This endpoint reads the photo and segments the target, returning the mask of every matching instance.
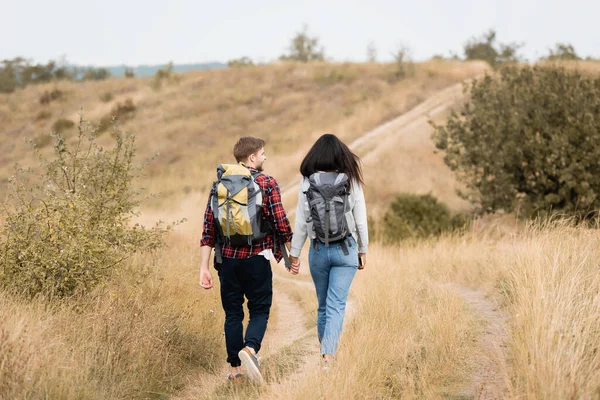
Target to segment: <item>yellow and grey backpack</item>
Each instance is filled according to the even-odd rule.
[[[252,174],[249,169],[241,164],[221,164],[217,169],[217,179],[212,186],[211,195],[211,205],[216,227],[215,254],[217,263],[222,263],[221,245],[224,243],[233,246],[249,246],[264,238],[269,234],[273,234],[275,243],[281,250],[287,269],[291,266],[284,244],[278,242],[276,232],[272,224],[263,217],[263,204],[264,194],[261,188],[255,181],[260,172]]]
[[[243,164],[222,164],[217,169],[217,181],[213,184],[211,205],[217,229],[218,241],[234,246],[250,245],[267,236],[268,230],[263,215],[263,194],[261,188],[255,181],[257,174],[253,174]]]

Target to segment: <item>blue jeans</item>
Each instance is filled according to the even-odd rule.
[[[358,257],[356,241],[351,237],[346,240],[346,246],[349,254],[345,255],[341,243],[331,243],[328,248],[322,243],[317,240],[312,240],[309,255],[309,263],[311,275],[314,282],[318,301],[318,318],[317,325],[319,342],[321,343],[321,354],[328,354],[335,355],[338,346],[343,324],[347,298],[351,284],[358,267]]]

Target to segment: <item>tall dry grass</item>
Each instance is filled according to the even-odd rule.
[[[443,238],[438,241],[420,242],[400,247],[372,246],[368,270],[358,273],[352,289],[357,306],[356,316],[345,328],[336,367],[327,373],[315,369],[300,382],[291,381],[269,396],[273,398],[484,398],[485,382],[475,383],[472,379],[484,371],[477,371],[477,357],[492,354],[476,340],[490,323],[466,302],[460,291],[446,283],[454,282],[488,293],[488,301],[498,306],[507,319],[505,325],[509,339],[505,355],[509,367],[496,379],[507,384],[506,390],[496,394],[501,398],[554,399],[597,398],[600,394],[600,288],[597,251],[600,241],[596,231],[569,227],[563,221],[539,227],[530,227],[517,234],[495,238],[482,234]]]
[[[223,314],[218,312],[219,300],[216,294],[198,290],[197,279],[198,254],[196,242],[190,238],[178,238],[170,239],[171,247],[162,254],[139,257],[110,284],[83,298],[50,304],[42,300],[30,302],[0,294],[0,398],[5,399],[112,399],[161,398],[182,388],[194,373],[200,371],[214,372],[221,367],[224,353],[222,335]]]

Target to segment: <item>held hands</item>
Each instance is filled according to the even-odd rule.
[[[291,267],[288,271],[293,275],[297,275],[299,272],[300,265],[300,261],[299,257],[290,256],[289,258],[291,263]]]

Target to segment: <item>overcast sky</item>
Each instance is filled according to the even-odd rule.
[[[41,63],[65,55],[69,62],[77,64],[112,65],[160,64],[171,60],[176,63],[219,61],[245,56],[261,62],[273,60],[286,51],[290,38],[306,23],[311,33],[319,38],[328,57],[337,61],[365,61],[367,44],[372,41],[377,48],[379,61],[391,60],[390,53],[401,43],[410,46],[414,60],[424,60],[436,54],[462,53],[462,46],[471,37],[492,28],[497,29],[499,42],[525,42],[520,54],[531,60],[543,55],[557,42],[570,42],[581,56],[600,57],[600,0],[496,0],[372,0],[366,1],[344,0],[223,0],[219,1],[189,0],[101,0],[92,2],[83,0],[2,0],[3,5],[0,27],[0,59],[22,56]]]

